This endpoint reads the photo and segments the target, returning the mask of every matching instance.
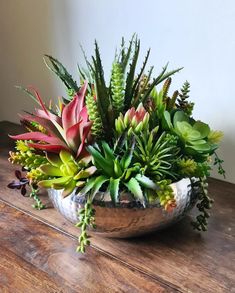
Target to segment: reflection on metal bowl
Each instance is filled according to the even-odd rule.
[[[112,202],[105,200],[105,195],[103,201],[96,200],[94,201],[96,227],[94,231],[102,236],[120,238],[126,238],[140,235],[161,229],[181,219],[188,211],[192,209],[196,201],[197,195],[192,189],[190,179],[186,178],[171,184],[174,192],[177,206],[170,212],[165,211],[159,204],[151,205],[145,208],[132,201],[123,202],[118,206],[113,206]],[[76,190],[67,197],[65,198],[62,197],[62,190],[48,189],[49,197],[55,207],[66,219],[75,224],[80,220],[78,215],[79,211],[83,206],[84,199],[83,199],[76,194]],[[103,196],[100,192],[98,196]]]

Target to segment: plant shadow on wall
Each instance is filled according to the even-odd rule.
[[[95,41],[95,53],[90,62],[85,55],[86,68],[78,67],[80,78],[80,86],[58,60],[48,55],[44,56],[47,67],[63,81],[68,94],[58,101],[57,105],[45,104],[36,90],[32,88],[22,88],[40,107],[35,112],[22,115],[20,120],[29,132],[11,137],[16,140],[16,152],[10,152],[10,162],[23,166],[27,178],[17,177],[20,181],[30,185],[32,190],[31,194],[36,200],[36,208],[45,208],[36,193],[40,187],[46,188],[58,209],[66,215],[68,207],[75,206],[77,226],[81,228],[78,251],[83,252],[90,241],[86,229],[95,229],[97,220],[97,232],[100,228],[98,211],[110,211],[106,208],[111,206],[111,213],[115,211],[132,213],[135,209],[146,216],[160,214],[162,218],[169,219],[173,222],[188,211],[196,199],[199,212],[192,224],[194,228],[200,231],[206,231],[212,200],[208,194],[207,178],[210,173],[213,154],[220,174],[225,175],[216,151],[223,133],[211,130],[207,124],[193,118],[193,103],[189,101],[190,84],[186,81],[180,90],[169,93],[173,75],[183,68],[167,71],[168,65],[164,66],[157,76],[153,78],[153,66],[146,70],[150,49],[147,53],[139,73],[135,73],[140,50],[140,40],[134,35],[127,46],[122,38],[120,51],[115,54],[109,83],[105,81],[98,44]],[[10,188],[19,188],[16,182],[9,185]],[[127,203],[129,209],[123,210]],[[138,217],[134,222],[140,222]],[[181,210],[182,201],[185,201]]]

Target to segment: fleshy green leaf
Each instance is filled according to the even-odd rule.
[[[164,111],[163,116],[163,128],[166,129],[172,129],[173,127],[172,123],[171,122],[171,117],[169,112],[168,111]]]
[[[105,173],[110,175],[111,177],[113,173],[113,162],[111,161],[106,160],[101,154],[101,153],[94,148],[95,147],[89,146],[88,145],[87,149],[93,157],[95,166],[99,169],[102,169]]]
[[[49,151],[46,155],[47,159],[51,164],[52,165],[59,168],[62,164],[62,162],[59,156],[57,155],[59,154],[49,153]]]
[[[110,178],[110,182],[109,186],[110,194],[111,198],[114,203],[119,202],[119,188],[120,178],[114,179],[115,178]]]
[[[137,174],[135,178],[141,185],[147,188],[155,190],[159,189],[159,186],[152,181],[151,179],[144,175]]]
[[[49,176],[53,176],[58,177],[63,176],[63,174],[60,169],[60,168],[53,166],[49,164],[43,164],[45,165],[41,165],[39,168],[40,171]]]
[[[208,136],[210,132],[210,128],[209,128],[208,124],[206,124],[200,121],[196,121],[194,125],[193,124],[193,129],[198,130],[196,131],[200,132],[201,136],[201,138],[204,138]]]
[[[67,177],[55,178],[57,179],[43,180],[38,183],[39,188],[40,187],[49,188],[53,188],[53,184],[59,184],[64,186],[71,180],[71,176],[65,176]]]
[[[93,199],[94,198],[96,194],[104,183],[109,180],[108,179],[106,176],[100,175],[102,176],[98,176],[95,181],[95,182],[91,191],[91,199]]]
[[[74,180],[77,180],[87,178],[93,174],[95,173],[96,169],[95,165],[80,171],[77,175],[74,176]]]
[[[145,198],[139,183],[135,178],[132,178],[126,183],[125,184],[129,190],[134,196],[137,200],[139,200],[145,207]]]

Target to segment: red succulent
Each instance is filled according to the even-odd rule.
[[[29,146],[38,149],[58,153],[62,150],[66,150],[73,153],[77,157],[86,151],[85,148],[85,143],[91,128],[92,122],[88,121],[88,115],[86,107],[83,105],[87,87],[87,82],[85,82],[78,93],[74,97],[70,103],[62,107],[61,116],[56,115],[47,109],[37,91],[33,89],[42,109],[36,109],[35,114],[33,115],[23,115],[21,120],[28,122],[35,122],[41,125],[47,133],[43,133],[39,131],[34,131],[9,137],[18,140],[27,140],[34,141],[28,143]]]

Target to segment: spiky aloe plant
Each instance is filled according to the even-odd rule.
[[[140,167],[133,164],[133,153],[135,146],[135,140],[133,139],[131,147],[124,152],[122,156],[118,156],[114,154],[114,151],[104,140],[101,144],[101,149],[97,146],[89,146],[88,150],[92,156],[93,162],[97,169],[97,176],[90,179],[86,185],[81,191],[80,194],[85,194],[90,191],[90,197],[94,198],[96,194],[104,184],[107,184],[107,189],[110,193],[110,196],[114,204],[119,203],[120,199],[120,194],[119,190],[128,189],[133,195],[136,200],[141,202],[142,204],[146,205],[147,199],[141,187],[148,188],[153,190],[157,190],[158,186],[149,178],[140,173]]]

